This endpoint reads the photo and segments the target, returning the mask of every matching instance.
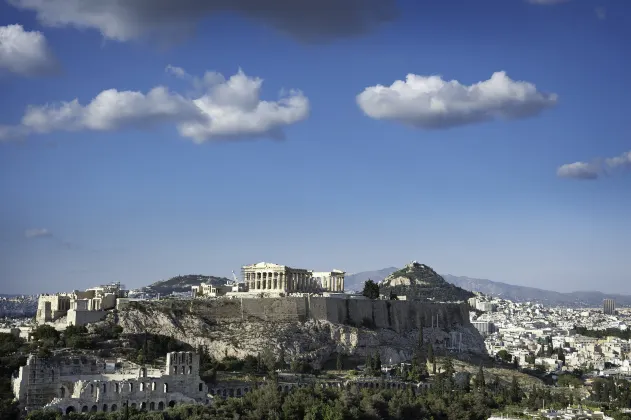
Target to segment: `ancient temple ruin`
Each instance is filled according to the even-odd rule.
[[[75,412],[114,412],[124,409],[127,404],[132,408],[144,409],[150,411],[160,411],[180,403],[210,404],[213,398],[208,392],[208,388],[199,375],[199,355],[193,352],[172,352],[167,354],[165,369],[155,369],[126,362],[122,364],[94,357],[82,356],[53,356],[49,358],[41,358],[30,355],[25,366],[20,367],[19,374],[12,381],[13,391],[21,406],[28,410],[47,408],[55,409],[64,414]]]

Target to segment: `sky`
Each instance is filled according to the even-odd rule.
[[[443,274],[462,275],[560,291],[587,290],[631,294],[631,127],[628,78],[631,73],[631,2],[620,0],[258,0],[177,0],[93,0],[0,0],[0,293],[45,293],[74,290],[119,280],[132,289],[180,274],[229,276],[243,265],[264,261],[320,271],[340,268],[350,273],[403,265],[415,259]]]

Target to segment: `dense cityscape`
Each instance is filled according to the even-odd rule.
[[[242,278],[223,279],[199,276],[180,277],[131,291],[119,283],[38,297],[35,317],[21,317],[20,309],[29,312],[31,297],[4,298],[3,303],[14,316],[3,318],[0,335],[3,365],[2,418],[52,418],[82,416],[93,418],[170,418],[185,413],[222,418],[239,415],[252,418],[415,418],[431,413],[436,418],[456,419],[523,418],[604,419],[631,416],[630,309],[616,308],[614,300],[604,300],[602,308],[547,307],[527,302],[514,302],[453,287],[426,265],[414,261],[380,281],[367,280],[360,291],[344,290],[344,271],[317,272],[264,262],[243,267]],[[266,337],[244,332],[266,327],[271,322],[278,331],[290,326],[293,336],[284,338],[269,330]],[[419,314],[418,323],[400,324],[399,311]],[[316,343],[297,344],[324,328],[326,337]],[[336,330],[355,337],[354,344],[344,341]],[[224,334],[234,327],[244,331],[229,338]],[[346,307],[346,319],[330,313]],[[442,296],[442,303],[426,296],[432,293]],[[154,287],[161,287],[162,295],[148,293]],[[358,318],[356,313],[372,314],[372,318]],[[383,319],[379,314],[380,308],[387,308]],[[189,292],[181,292],[187,280]]]

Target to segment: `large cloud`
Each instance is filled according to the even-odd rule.
[[[49,26],[71,26],[97,29],[107,38],[122,41],[139,38],[149,34],[163,34],[176,37],[191,32],[203,17],[220,12],[235,12],[270,25],[301,40],[311,42],[364,33],[382,22],[391,20],[395,15],[395,0],[175,0],[9,0],[11,4],[19,8],[35,11],[40,22]]]
[[[395,121],[420,128],[431,129],[439,129],[492,120],[500,118],[513,119],[533,116],[556,104],[558,95],[542,93],[531,83],[511,80],[504,72],[496,72],[487,80],[468,86],[455,80],[447,81],[438,76],[422,76],[408,73],[405,81],[397,80],[389,87],[380,85],[369,87],[357,96],[357,103],[367,116],[375,119]]]
[[[576,162],[560,166],[557,170],[557,175],[564,178],[569,178],[583,180],[593,180],[598,178],[603,175],[611,174],[617,170],[631,169],[631,150],[618,156],[604,159],[599,159],[589,162]]]
[[[25,31],[23,27],[17,23],[16,25],[0,26],[0,72],[3,70],[22,75],[30,76],[47,74],[56,72],[58,69],[58,64],[54,56],[49,48],[45,37],[41,32],[33,31]]]
[[[168,70],[181,77],[188,77],[205,90],[194,98],[187,98],[162,86],[155,87],[147,93],[109,89],[100,93],[85,106],[77,99],[67,102],[28,107],[19,126],[0,126],[0,138],[35,133],[48,133],[54,131],[73,131],[84,130],[109,131],[132,128],[145,128],[164,123],[175,123],[181,135],[199,143],[212,139],[225,139],[260,136],[281,137],[283,127],[305,119],[309,113],[309,100],[299,91],[291,91],[277,101],[265,101],[260,99],[262,79],[250,77],[240,70],[228,79],[217,73],[207,72],[203,79],[190,76],[182,69],[169,66]]]

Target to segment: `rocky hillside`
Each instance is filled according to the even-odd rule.
[[[34,317],[37,310],[38,296],[25,296],[3,295],[0,298],[0,318],[4,317],[11,318],[27,318]]]
[[[125,333],[135,334],[145,332],[169,336],[180,340],[195,347],[202,346],[215,358],[222,359],[227,356],[242,358],[248,355],[254,356],[269,348],[277,354],[284,354],[287,362],[296,359],[311,363],[316,368],[334,359],[338,353],[361,360],[369,353],[379,352],[382,360],[394,363],[407,360],[412,356],[418,340],[418,328],[398,333],[392,329],[364,327],[333,323],[325,320],[308,319],[304,322],[288,321],[268,321],[246,317],[244,321],[233,320],[226,321],[210,315],[205,301],[187,302],[161,302],[157,303],[137,302],[118,313],[118,324],[123,327]],[[449,325],[450,332],[462,332],[463,349],[472,353],[484,353],[483,339],[471,325]],[[450,335],[446,330],[425,327],[424,334],[426,341],[431,340],[438,352],[447,345]],[[234,303],[226,300],[226,308]]]
[[[155,295],[159,294],[163,296],[169,295],[173,293],[191,292],[191,285],[198,285],[203,282],[215,285],[224,285],[229,279],[222,277],[209,276],[194,274],[190,274],[188,275],[182,275],[171,278],[167,280],[162,280],[136,290],[133,292],[151,295]]]
[[[409,299],[415,299],[430,300],[442,302],[465,301],[469,298],[474,296],[473,293],[451,284],[446,281],[429,266],[414,262],[407,265],[403,268],[392,273],[379,283],[380,293],[385,294],[393,293],[398,296],[405,296]]]

